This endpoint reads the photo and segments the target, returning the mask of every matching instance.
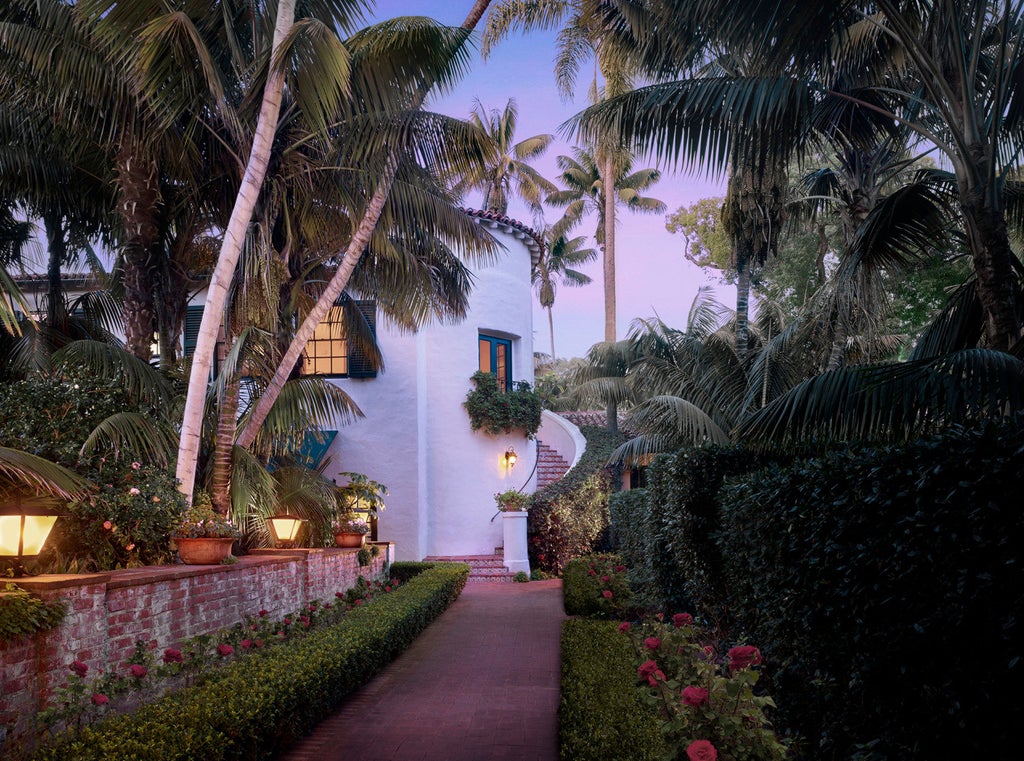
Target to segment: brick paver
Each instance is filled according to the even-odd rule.
[[[557,710],[559,694],[559,636],[563,615],[560,580],[515,584],[481,583],[468,585],[454,605],[434,623],[396,661],[354,695],[279,761],[548,761],[557,761]]]

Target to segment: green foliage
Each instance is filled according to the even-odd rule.
[[[635,688],[636,672],[633,662],[633,651],[628,639],[620,634],[613,623],[571,618],[563,623],[561,642],[561,684],[558,722],[561,758],[573,761],[658,761],[666,757],[668,749],[660,731],[657,713],[643,703],[640,692]]]
[[[654,580],[653,559],[650,547],[652,516],[653,510],[645,488],[635,488],[628,491],[618,492],[611,495],[609,501],[610,525],[610,544],[612,549],[618,553],[627,569],[627,579],[639,607],[652,609],[664,607]]]
[[[587,448],[580,460],[562,479],[536,492],[531,502],[528,521],[530,567],[558,574],[568,560],[604,548],[609,523],[608,510],[608,499],[613,487],[612,474],[604,467],[612,451],[625,439],[623,435],[592,426],[586,426],[581,429],[587,443]]]
[[[399,561],[391,564],[389,571],[390,577],[404,583],[417,575],[433,568],[438,564],[434,562],[416,561]]]
[[[515,512],[527,510],[532,496],[513,489],[495,494],[495,500],[499,510],[503,512]]]
[[[241,532],[226,517],[215,512],[210,504],[198,501],[187,510],[182,520],[172,533],[175,538],[230,538],[237,539],[241,537]]]
[[[45,602],[33,596],[26,591],[8,582],[0,593],[0,642],[7,642],[18,638],[30,636],[37,632],[54,628],[62,622],[67,612],[66,604],[62,601]]]
[[[722,208],[725,202],[725,197],[699,199],[690,206],[682,206],[666,218],[666,229],[671,233],[680,233],[685,240],[683,254],[687,259],[702,269],[713,268],[724,272],[731,267],[731,243],[721,218]]]
[[[526,382],[516,382],[513,389],[503,393],[499,388],[495,376],[482,372],[475,372],[471,378],[476,387],[467,394],[464,405],[469,413],[472,431],[483,429],[489,434],[510,433],[517,430],[524,431],[527,436],[532,436],[540,427],[542,410],[540,398]]]
[[[633,595],[626,577],[626,567],[617,555],[607,554],[596,554],[568,561],[563,571],[563,604],[567,614],[592,618],[619,618],[628,610]]]
[[[108,758],[217,761],[269,759],[310,730],[336,707],[337,703],[405,649],[421,631],[456,599],[469,575],[466,565],[440,564],[423,571],[398,590],[345,615],[337,625],[313,632],[291,646],[263,650],[220,670],[204,682],[143,707],[133,714],[114,716],[98,724],[67,735],[35,754],[34,761],[98,761]]]
[[[531,577],[527,573],[523,571],[519,571],[514,575],[513,580],[518,583],[527,583],[531,581]]]
[[[1010,758],[1017,752],[1016,723],[1022,713],[1020,641],[1024,641],[1024,578],[1019,558],[1024,536],[1019,494],[1024,493],[1024,426],[1019,424],[961,429],[901,447],[851,449],[761,472],[728,485],[722,492],[722,526],[719,535],[731,608],[742,627],[762,645],[780,707],[779,722],[805,738],[808,758]]]
[[[364,546],[357,551],[357,562],[360,567],[365,567],[370,565],[372,561],[372,555],[370,549]]]
[[[385,508],[384,497],[388,496],[388,487],[369,478],[366,475],[354,472],[343,472],[338,475],[347,478],[348,482],[343,486],[337,487],[335,493],[339,518],[349,518],[357,514],[375,517]]]

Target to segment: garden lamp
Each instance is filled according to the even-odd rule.
[[[289,514],[286,507],[286,513],[272,516],[268,518],[270,529],[276,543],[284,545],[294,544],[296,540],[304,519]]]
[[[14,558],[14,575],[24,575],[23,558],[39,555],[59,515],[51,506],[21,500],[19,496],[0,501],[0,558]]]
[[[510,446],[505,452],[504,456],[506,467],[512,468],[516,463],[518,458],[514,448]]]

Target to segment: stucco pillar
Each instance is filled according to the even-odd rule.
[[[511,573],[524,572],[529,575],[530,571],[528,556],[527,533],[527,521],[528,513],[524,511],[509,511],[502,513],[504,546],[503,553],[504,564]]]

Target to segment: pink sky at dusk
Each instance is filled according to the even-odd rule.
[[[562,101],[554,83],[555,32],[513,36],[501,43],[484,62],[477,52],[471,71],[454,91],[427,104],[431,110],[466,119],[477,97],[487,109],[502,109],[509,98],[515,98],[519,109],[518,140],[540,133],[554,133],[557,140],[543,157],[532,164],[552,181],[557,175],[556,156],[570,153],[571,146],[557,134],[560,125],[587,105],[588,72],[581,72],[578,96],[568,103]],[[684,329],[690,305],[700,285],[716,286],[719,300],[729,304],[733,294],[683,258],[681,237],[665,230],[665,215],[638,215],[621,212],[617,227],[617,337],[625,337],[633,318],[659,316],[670,325]],[[554,306],[555,348],[559,357],[582,356],[593,343],[603,340],[604,323],[601,263],[597,261],[583,269],[595,282],[582,288],[558,287]],[[724,181],[665,171],[661,181],[647,193],[664,201],[670,212],[702,198],[724,195]],[[376,19],[405,15],[429,16],[448,25],[461,25],[473,0],[440,2],[427,0],[382,0],[376,3]],[[546,313],[535,303],[534,328],[535,351],[551,353]],[[531,213],[518,201],[510,207],[510,216],[532,225]],[[587,218],[574,233],[578,235],[593,234],[597,219]],[[638,158],[633,167],[657,166],[655,159]],[[547,222],[554,222],[560,215],[559,209],[545,209]],[[478,195],[467,198],[467,205],[480,207],[482,199]]]

